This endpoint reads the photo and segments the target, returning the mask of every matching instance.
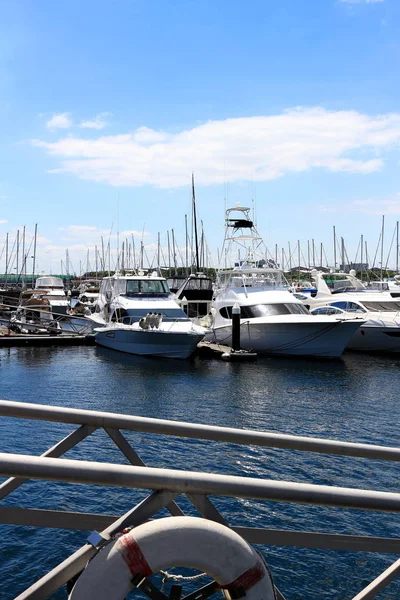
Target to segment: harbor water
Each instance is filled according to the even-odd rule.
[[[68,348],[24,348],[0,349],[0,386],[2,399],[201,423],[392,446],[399,446],[400,398],[400,358],[347,354],[339,361],[325,361],[261,357],[256,363],[227,363],[196,358],[192,361],[143,359],[96,347],[72,347]],[[170,438],[130,432],[125,435],[148,466],[173,468],[376,490],[398,492],[399,464],[381,461],[351,458]],[[262,551],[272,571],[276,585],[288,600],[342,600],[351,598],[397,559],[392,555],[297,548],[263,547]],[[400,537],[400,520],[397,514],[235,499],[216,499],[215,503],[231,525],[387,537]],[[11,600],[84,543],[88,532],[0,525],[0,600]],[[5,505],[121,515],[147,494],[133,490],[34,481],[26,483],[6,498]],[[8,418],[0,420],[0,451],[38,455],[73,430],[73,426]],[[104,432],[96,432],[64,457],[109,462],[126,462]],[[377,598],[391,600],[400,598],[400,582],[395,581]],[[67,599],[66,589],[62,589],[52,597],[58,600]],[[181,505],[186,511],[190,504],[184,499]]]

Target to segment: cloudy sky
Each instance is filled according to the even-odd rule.
[[[225,204],[255,204],[259,229],[271,251],[300,241],[305,249],[309,239],[324,243],[328,257],[332,254],[332,226],[344,237],[349,254],[355,255],[361,233],[368,242],[372,256],[378,241],[381,218],[385,215],[387,255],[400,210],[400,83],[399,0],[173,0],[58,0],[21,0],[14,2],[0,1],[0,270],[4,270],[4,238],[9,231],[10,245],[25,224],[29,241],[37,222],[39,270],[59,272],[67,247],[76,271],[87,260],[87,249],[94,263],[94,246],[110,240],[115,246],[118,233],[152,249],[159,231],[165,246],[167,230],[174,229],[178,245],[184,246],[185,214],[191,211],[191,173],[195,172],[198,207],[209,246],[215,254],[222,241]]]

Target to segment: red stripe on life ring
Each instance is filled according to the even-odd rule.
[[[135,539],[130,535],[125,535],[118,539],[117,543],[124,559],[130,571],[133,576],[139,574],[145,577],[152,575],[152,571],[148,563]]]
[[[232,582],[228,584],[221,586],[222,589],[227,589],[228,591],[232,591],[241,589],[246,592],[257,583],[263,579],[265,572],[261,561],[258,561],[255,565],[243,573],[236,579]]]

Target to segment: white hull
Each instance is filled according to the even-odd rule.
[[[99,345],[126,353],[144,356],[151,356],[169,358],[185,359],[192,355],[196,349],[198,343],[204,338],[204,333],[199,333],[192,331],[180,331],[174,332],[156,329],[150,330],[135,329],[127,326],[128,327],[107,327],[96,330],[95,340]]]
[[[240,344],[243,349],[256,351],[261,354],[272,355],[309,356],[335,358],[341,356],[348,343],[350,338],[359,327],[361,323],[356,321],[335,321],[327,322],[325,318],[320,324],[310,317],[298,322],[291,321],[285,322],[260,322],[241,320],[241,327]],[[205,339],[228,345],[232,343],[231,333],[232,325],[216,327]]]
[[[354,333],[349,342],[347,349],[355,351],[375,353],[400,353],[400,325],[394,325],[393,326],[387,325],[377,326],[369,325],[368,322]]]

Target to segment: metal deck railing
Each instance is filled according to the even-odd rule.
[[[138,454],[119,430],[123,430],[201,440],[277,448],[400,462],[400,448],[344,442],[265,432],[227,428],[117,414],[7,401],[0,401],[0,416],[78,425],[75,430],[39,457],[24,455],[0,453],[0,476],[10,476],[0,486],[0,499],[4,498],[25,482],[31,479],[88,484],[95,484],[153,491],[122,517],[113,516],[6,506],[0,506],[0,523],[69,529],[102,530],[102,536],[108,538],[128,526],[136,526],[157,515],[160,510],[167,509],[173,517],[184,514],[178,503],[178,496],[183,494],[203,517],[229,526],[228,520],[216,507],[209,496],[242,498],[380,511],[400,512],[400,493],[394,493],[208,473],[147,467]],[[334,534],[235,526],[234,530],[250,543],[268,545],[400,554],[400,539]],[[18,600],[44,599],[80,572],[97,549],[89,542],[19,596]],[[99,428],[103,429],[130,462],[131,466],[59,458]],[[373,598],[400,574],[400,560],[397,561],[351,600],[365,600]],[[277,590],[277,599],[284,600],[283,595]]]

